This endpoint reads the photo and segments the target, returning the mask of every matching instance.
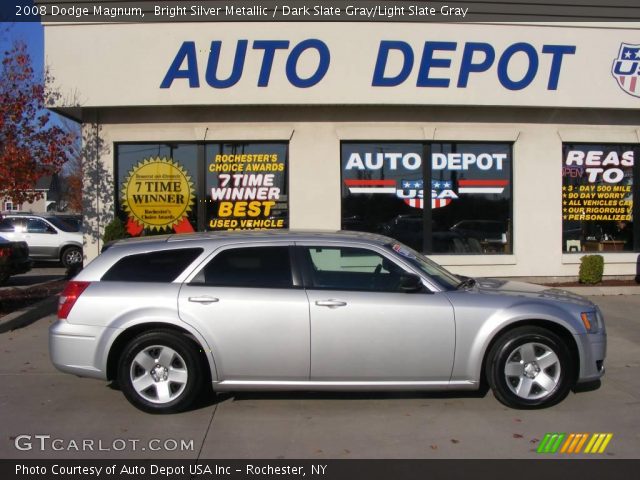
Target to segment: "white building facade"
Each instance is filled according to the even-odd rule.
[[[344,229],[372,231],[394,236],[460,274],[503,277],[576,276],[581,256],[594,252],[605,256],[605,275],[634,275],[640,246],[638,195],[640,144],[640,30],[636,24],[587,24],[254,23],[49,24],[45,26],[45,55],[63,99],[56,109],[83,122],[87,229],[85,251],[89,260],[99,253],[104,225],[115,215],[123,219],[131,235],[245,228]]]

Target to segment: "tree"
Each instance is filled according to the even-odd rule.
[[[63,210],[69,210],[75,212],[83,212],[83,191],[84,185],[82,156],[83,156],[82,138],[81,138],[79,126],[70,120],[63,118],[61,121],[62,128],[72,135],[72,142],[68,149],[69,151],[68,159],[63,168],[60,177],[62,189],[62,195],[59,206],[63,207]]]
[[[59,172],[62,166],[69,157],[74,135],[50,121],[50,114],[45,109],[46,103],[45,84],[52,81],[49,74],[45,72],[44,81],[39,81],[34,72],[26,45],[22,42],[15,42],[9,51],[4,52],[0,72],[0,194],[11,198],[14,203],[32,202],[42,197],[42,193],[36,192],[34,187],[39,178]]]
[[[83,199],[82,195],[83,185],[83,175],[81,157],[79,156],[73,155],[66,166],[66,171],[63,176],[63,180],[65,185],[64,190],[64,198],[66,202],[66,206],[70,211],[81,212],[83,209]]]

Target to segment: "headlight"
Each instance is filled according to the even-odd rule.
[[[599,320],[596,311],[591,311],[589,312],[582,312],[580,315],[582,321],[588,333],[596,333],[600,330]]]

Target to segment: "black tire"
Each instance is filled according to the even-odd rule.
[[[2,285],[9,279],[11,275],[7,272],[0,268],[0,285]]]
[[[512,408],[525,409],[545,408],[553,405],[564,399],[575,382],[575,363],[565,342],[558,336],[549,330],[538,327],[520,327],[505,333],[497,340],[487,354],[486,377],[495,397],[503,404]]]
[[[73,246],[65,248],[62,252],[60,259],[63,266],[67,268],[81,264],[83,260],[83,253],[81,248]]]
[[[180,412],[188,409],[199,395],[206,378],[197,347],[192,340],[179,333],[163,330],[158,330],[141,334],[130,341],[123,351],[119,361],[117,378],[118,384],[125,396],[134,406],[146,412],[163,414]],[[142,366],[146,361],[148,369]],[[174,377],[172,382],[172,375],[177,375],[181,377]],[[149,386],[141,390],[148,382]],[[133,386],[135,380],[138,386]]]

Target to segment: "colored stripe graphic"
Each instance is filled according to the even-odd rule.
[[[458,194],[465,193],[478,193],[485,194],[492,193],[499,194],[503,192],[505,188],[492,188],[482,187],[478,188],[470,187],[458,187]]]
[[[599,454],[604,453],[613,436],[613,433],[568,433],[554,433],[546,433],[537,449],[537,453],[550,454],[560,453],[563,454],[577,454],[581,453],[592,454]],[[586,446],[583,450],[586,442]]]
[[[468,179],[469,180],[462,179],[458,181],[458,193],[468,193],[490,194],[490,193],[499,194],[503,192],[505,187],[508,185],[508,180],[490,179],[478,179],[474,180]]]
[[[349,188],[350,193],[360,193],[383,194],[396,194],[396,187],[381,187],[383,188],[375,187],[370,188],[362,187],[364,188],[357,187],[353,188]]]
[[[583,446],[589,435],[588,433],[571,433],[561,448],[560,453],[580,453]]]
[[[396,194],[396,184],[395,180],[363,180],[349,179],[344,181],[345,185],[349,188],[350,193],[356,193],[360,194],[364,193],[377,194]]]
[[[586,448],[584,453],[592,453],[590,454],[599,453],[603,453],[610,441],[613,435],[610,433],[595,433],[589,441]]]
[[[397,181],[393,180],[367,180],[348,179],[344,182],[348,186],[395,186]]]
[[[483,179],[475,180],[466,180],[462,179],[458,181],[458,186],[501,186],[503,187],[508,185],[508,180],[481,180]]]
[[[563,439],[565,438],[566,434],[562,433],[547,433],[540,444],[537,450],[537,453],[556,453]]]

